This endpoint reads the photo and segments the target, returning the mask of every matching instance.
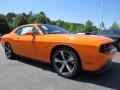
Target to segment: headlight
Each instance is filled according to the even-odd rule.
[[[100,46],[100,52],[103,53],[109,51],[114,47],[113,44],[114,43],[107,43],[109,44],[104,44]]]

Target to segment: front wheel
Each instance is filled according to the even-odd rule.
[[[66,78],[70,78],[76,75],[77,75],[78,71],[79,73],[80,67],[79,58],[74,51],[69,48],[65,47],[59,47],[61,48],[56,49],[53,55],[52,59],[52,63],[55,70],[59,75],[65,77]]]
[[[12,49],[10,45],[11,44],[6,43],[8,44],[5,44],[5,54],[8,59],[12,59],[14,56],[13,50]]]
[[[117,47],[118,51],[120,51],[120,39],[118,42],[118,46]]]

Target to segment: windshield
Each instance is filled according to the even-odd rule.
[[[42,31],[44,34],[68,34],[69,32],[64,29],[57,26],[46,24],[42,25],[39,25],[39,27]]]

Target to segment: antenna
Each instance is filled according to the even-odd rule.
[[[104,28],[104,23],[103,19],[104,15],[104,0],[102,0],[101,9],[101,22],[100,27],[102,31]]]

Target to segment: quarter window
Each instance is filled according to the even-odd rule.
[[[17,34],[20,35],[22,28],[20,28],[14,32]]]

